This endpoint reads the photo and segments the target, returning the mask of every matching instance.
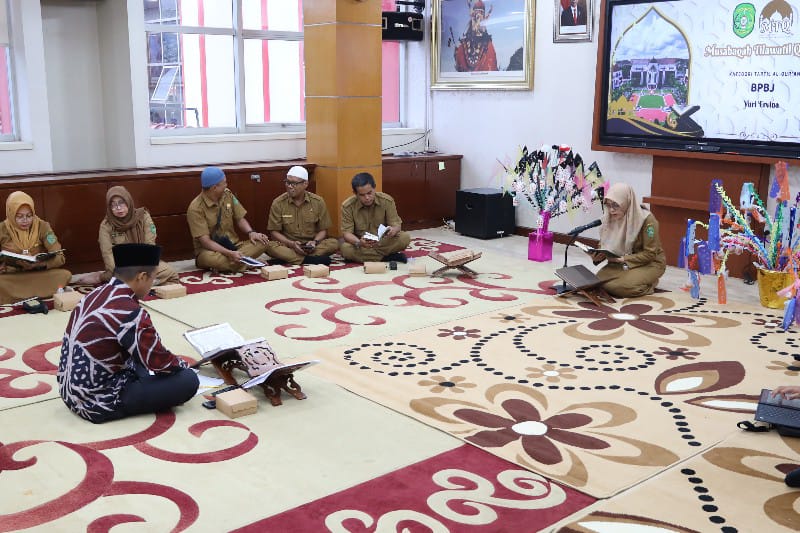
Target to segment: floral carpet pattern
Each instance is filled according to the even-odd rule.
[[[197,269],[179,273],[180,283],[186,287],[188,295],[267,282],[261,276],[258,269],[253,269],[238,273],[220,273]],[[414,259],[426,256],[431,252],[444,253],[460,249],[461,247],[424,238],[417,237],[412,239],[406,253],[407,257]],[[331,272],[348,268],[353,268],[361,266],[353,263],[346,262],[338,252],[331,257],[332,261],[330,267]],[[20,304],[5,304],[0,306],[0,318],[25,314]],[[288,265],[289,271],[289,277],[299,277],[303,275],[303,267]],[[73,289],[83,293],[89,293],[94,287],[89,285],[74,285]],[[45,302],[49,310],[53,310],[53,298],[47,298]],[[148,300],[158,300],[156,296],[151,296]],[[266,260],[266,255],[261,258]]]
[[[756,531],[783,532],[800,530],[800,491],[787,487],[783,480],[786,473],[800,466],[800,439],[780,436],[775,433],[751,433],[737,432],[713,448],[621,495],[599,505],[589,514],[564,525],[559,531],[566,533],[583,533],[624,530],[675,533],[718,531],[724,533]]]
[[[599,498],[609,497],[711,447],[737,430],[736,421],[751,418],[762,386],[799,375],[794,366],[800,359],[798,331],[784,332],[773,326],[778,318],[761,308],[734,305],[718,306],[680,294],[659,294],[599,307],[579,299],[535,298],[535,303],[440,324],[384,340],[325,350],[315,355],[325,362],[312,370],[352,391],[449,433],[519,465]]]

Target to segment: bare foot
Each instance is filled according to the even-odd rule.
[[[91,272],[76,276],[74,283],[78,284],[99,285],[102,281],[101,276],[102,272]]]

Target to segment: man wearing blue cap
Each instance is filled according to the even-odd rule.
[[[196,265],[200,268],[223,272],[241,272],[249,267],[240,260],[245,256],[255,259],[264,254],[268,246],[268,238],[265,234],[255,231],[245,217],[246,211],[233,193],[228,189],[224,172],[219,167],[206,167],[201,174],[202,192],[191,202],[187,210],[187,218],[194,245]],[[248,240],[240,240],[237,229],[248,236]]]
[[[100,423],[140,414],[161,412],[186,402],[196,394],[199,382],[197,375],[184,361],[164,347],[147,311],[138,303],[152,288],[160,258],[160,246],[138,243],[125,243],[112,247],[115,269],[111,280],[85,296],[71,314],[63,338],[57,377],[60,395],[68,408],[81,417],[94,423]]]

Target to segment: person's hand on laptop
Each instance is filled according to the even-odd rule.
[[[800,386],[780,386],[772,390],[774,395],[782,397],[788,400],[800,398]]]

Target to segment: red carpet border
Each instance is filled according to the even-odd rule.
[[[477,532],[487,533],[536,531],[555,523],[595,502],[592,497],[558,484],[469,445],[463,445],[457,448],[345,490],[238,529],[236,533],[338,531],[358,532],[365,531],[402,531],[410,533]]]

